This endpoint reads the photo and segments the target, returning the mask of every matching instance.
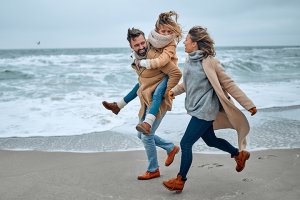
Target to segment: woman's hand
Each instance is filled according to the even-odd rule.
[[[168,93],[168,96],[170,100],[176,99],[175,98],[174,93],[171,89]]]
[[[251,114],[251,116],[255,115],[257,111],[256,107],[254,107],[248,110]]]

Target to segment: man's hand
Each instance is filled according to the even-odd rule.
[[[168,93],[168,96],[170,100],[176,99],[175,98],[174,93],[171,89]]]
[[[256,107],[254,107],[248,110],[251,114],[251,116],[255,115],[257,111]]]
[[[136,59],[134,59],[134,62],[137,67],[140,67],[140,60]]]

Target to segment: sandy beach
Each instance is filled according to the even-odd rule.
[[[164,152],[159,151],[159,157],[161,177],[146,181],[140,181],[136,179],[137,175],[143,173],[147,164],[145,151],[108,152],[98,153],[79,153],[29,151],[25,152],[17,151],[0,151],[0,199],[5,200],[66,199],[121,199],[127,200],[140,199],[211,199],[220,200],[231,199],[272,200],[276,199],[295,200],[300,198],[300,149],[286,149],[284,150],[268,150],[251,152],[251,157],[243,172],[238,173],[234,170],[235,166],[234,160],[227,155],[209,154],[194,154],[194,159],[184,191],[180,194],[168,191],[162,185],[162,181],[175,176],[179,170],[180,155],[176,157],[173,164],[168,168],[163,165],[166,156]]]

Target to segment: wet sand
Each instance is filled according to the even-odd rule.
[[[145,151],[108,152],[98,153],[69,153],[65,152],[17,151],[0,151],[0,200],[38,200],[71,199],[75,200],[92,199],[122,199],[126,200],[141,199],[209,199],[222,200],[220,199],[269,200],[279,199],[292,200],[299,199],[300,195],[300,149],[285,149],[283,150],[268,150],[251,152],[251,156],[244,171],[238,174],[235,170],[235,162],[228,155],[206,154],[194,154],[194,160],[183,192],[179,194],[166,190],[162,185],[162,181],[176,176],[179,169],[180,159],[180,154],[177,155],[172,165],[166,168],[163,164],[166,157],[165,152],[159,151],[159,157],[161,177],[155,179],[144,181],[137,180],[137,176],[144,172],[147,165]]]

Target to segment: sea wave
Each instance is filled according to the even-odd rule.
[[[264,108],[260,108],[260,111],[267,112],[274,112],[283,111],[287,111],[291,110],[300,109],[300,104],[296,105],[282,106],[276,106]]]
[[[18,71],[10,70],[3,70],[5,71],[0,71],[0,80],[4,80],[21,79],[30,79],[34,78],[34,75],[32,74],[22,72]]]
[[[116,48],[106,49],[99,49],[68,49],[36,50],[1,50],[0,57],[0,137],[13,137],[76,135],[94,132],[99,132],[114,129],[119,126],[133,127],[137,120],[137,114],[140,106],[138,98],[127,105],[117,117],[101,107],[101,101],[105,100],[112,101],[118,101],[124,97],[137,82],[137,76],[130,66],[130,48]],[[300,69],[300,48],[296,47],[237,47],[217,48],[217,55],[227,72],[237,84],[257,106],[258,110],[263,112],[267,109],[287,108],[300,105]],[[184,106],[185,94],[176,97],[170,114],[175,116],[187,114]],[[183,48],[178,48],[177,54],[180,69],[182,69],[186,56]],[[243,109],[237,102],[238,108]]]
[[[16,58],[4,58],[0,59],[0,66],[4,67],[7,66],[38,66],[42,67],[49,66],[67,66],[85,64],[96,64],[103,63],[101,64],[110,63],[113,65],[115,63],[123,63],[130,62],[130,56],[125,54],[115,53],[116,54],[94,55],[50,55],[28,56],[23,56]]]

